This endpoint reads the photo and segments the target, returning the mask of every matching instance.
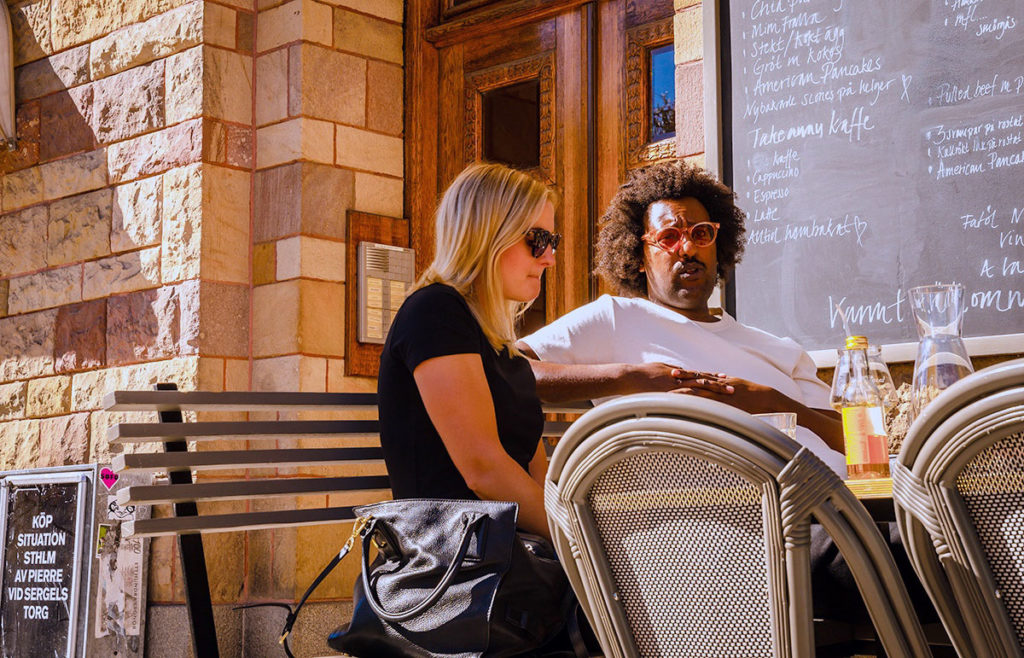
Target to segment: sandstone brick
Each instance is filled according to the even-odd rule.
[[[50,375],[54,374],[54,325],[57,314],[56,309],[0,319],[0,381],[10,381]]]
[[[26,415],[30,417],[47,417],[66,413],[70,410],[71,378],[67,374],[30,380],[27,387]]]
[[[253,323],[252,351],[254,357],[265,357],[298,352],[300,344],[298,335],[299,309],[301,291],[298,281],[287,281],[253,288]],[[254,378],[257,372],[254,365]],[[274,389],[256,389],[260,390],[276,390]]]
[[[16,314],[73,303],[81,300],[82,268],[79,264],[66,267],[44,271],[17,278],[11,279],[9,297],[9,313]]]
[[[89,430],[88,413],[77,414],[48,418],[40,421],[39,428],[41,466],[60,466],[86,463],[89,452]]]
[[[140,23],[132,24],[111,33],[89,44],[91,77],[95,80],[166,57],[201,43],[203,36],[203,2],[192,2],[176,9],[155,16]]]
[[[63,373],[91,368],[101,367],[105,365],[107,310],[105,300],[95,300],[62,307],[57,312],[52,345],[53,355],[56,372]]]
[[[360,172],[355,172],[355,186],[354,209],[364,212],[399,218],[403,216],[403,210],[404,206],[403,197],[404,192],[403,181],[399,179]]]
[[[38,247],[41,237],[45,236],[48,219],[47,208],[39,206],[4,215],[0,221],[0,276],[7,277],[16,273],[34,270],[45,266],[45,250]]]
[[[199,305],[198,282],[189,282],[195,285],[170,286],[134,292],[123,296],[111,297],[107,302],[108,307],[106,341],[106,357],[108,365],[119,365],[167,358],[197,353],[199,326],[198,309]]]
[[[345,326],[345,288],[342,283],[301,280],[301,291],[298,330],[299,347],[301,352],[308,354],[344,356],[344,331],[338,329]]]
[[[204,135],[203,140],[203,150],[202,161],[211,163],[226,164],[226,153],[227,125],[219,121],[212,119],[204,120],[203,131]]]
[[[100,149],[40,165],[44,200],[48,200],[75,195],[105,187],[107,183],[106,168],[106,150]]]
[[[42,202],[44,195],[42,176],[42,171],[40,167],[31,167],[6,174],[3,178],[3,209],[5,212]]]
[[[295,41],[301,40],[331,45],[332,36],[331,27],[331,8],[312,0],[294,0],[261,13],[259,19],[259,28],[256,36],[258,53]]]
[[[177,538],[173,536],[161,536],[150,539],[147,591],[147,597],[150,603],[166,603],[174,600],[174,592],[173,577],[176,565],[181,565],[175,550]],[[160,516],[170,516],[169,506],[161,505],[152,507],[153,518]]]
[[[156,246],[142,250],[131,252],[95,261],[84,263],[82,297],[88,300],[121,293],[156,287],[160,285],[160,248]]]
[[[249,284],[248,250],[238,246],[249,244],[250,206],[250,173],[205,163],[202,174],[203,201],[202,220],[201,274],[204,279]]]
[[[18,67],[15,71],[16,98],[21,102],[40,97],[60,90],[78,86],[89,81],[89,46],[85,45]]]
[[[126,182],[150,174],[160,173],[169,169],[199,161],[202,154],[202,119],[193,119],[165,129],[111,145],[108,149],[108,169],[111,182]]]
[[[252,9],[251,3],[245,8],[247,11],[237,13],[236,22],[236,48],[241,51],[249,53],[253,52],[255,43],[253,39],[254,31],[254,15],[248,11]]]
[[[249,375],[250,369],[248,359],[225,359],[224,386],[224,390],[235,391],[240,391],[249,390]]]
[[[698,61],[677,66],[675,70],[676,89],[689,90],[676,98],[676,155],[686,156],[704,152],[704,117],[703,90],[703,63]]]
[[[39,463],[40,454],[39,435],[39,420],[17,420],[12,422],[0,423],[0,468],[7,469],[26,469],[36,467]]]
[[[101,143],[123,140],[164,126],[165,109],[164,104],[164,60],[159,60],[148,65],[135,67],[99,81],[93,84],[93,97],[92,126],[95,137]]]
[[[37,100],[17,106],[15,128],[18,141],[15,150],[0,149],[0,172],[13,172],[39,163],[40,139],[40,104]]]
[[[367,127],[374,130],[398,136],[403,132],[404,77],[402,67],[378,61],[369,61],[367,79],[373,83],[368,85],[367,114]]]
[[[113,192],[108,188],[59,200],[51,204],[46,243],[47,265],[59,265],[99,257],[110,253],[109,239],[111,227]]]
[[[249,285],[235,285],[224,283],[202,282],[199,295],[199,344],[200,354],[233,357],[248,356],[249,317]]]
[[[334,42],[338,48],[374,58],[381,59],[399,64],[403,63],[403,33],[401,25],[385,21],[339,8],[335,8],[333,18]]]
[[[0,420],[8,420],[26,417],[26,400],[27,382],[15,382],[13,383],[0,385]]]
[[[255,114],[256,124],[260,126],[279,121],[287,117],[288,113],[288,94],[282,92],[288,87],[288,64],[289,52],[286,48],[261,55],[256,58],[257,78],[255,93]]]
[[[371,14],[392,21],[400,23],[403,21],[403,0],[323,0],[328,4],[339,7],[343,7],[350,8],[365,14]]]
[[[252,124],[252,63],[251,56],[215,48],[205,47],[204,53],[203,89],[204,93],[204,115],[242,124]]]
[[[202,216],[202,165],[195,164],[190,166],[171,170],[163,176],[163,208],[161,270],[161,280],[166,283],[199,277],[200,272],[200,260]]]
[[[254,241],[261,242],[299,233],[328,238],[345,239],[345,212],[353,206],[355,174],[348,170],[312,163],[295,163],[256,173]]]
[[[40,101],[41,124],[40,129],[40,158],[44,161],[93,148],[96,142],[92,125],[93,97],[93,89],[91,85],[84,85],[44,97]]]
[[[376,392],[377,388],[377,379],[373,377],[368,377],[346,376],[344,359],[328,359],[328,391],[333,392]]]
[[[78,0],[52,0],[53,7],[52,12],[53,45],[55,50],[62,50],[70,46],[85,43],[125,26],[141,23],[156,15],[184,4],[188,0],[92,0],[85,2]]]
[[[203,79],[203,46],[197,46],[167,58],[166,71],[166,124],[173,124],[202,115],[203,111],[203,98],[204,86],[200,83]]]
[[[686,9],[695,5],[700,5],[702,0],[674,0],[674,11],[678,12]]]
[[[295,44],[289,48],[289,60],[288,111],[291,116],[301,115],[356,125],[365,125],[367,118],[366,104],[367,88],[367,63],[365,59],[342,53],[312,44]],[[389,81],[375,79],[372,88]],[[399,85],[397,99],[402,99],[402,89]]]
[[[198,378],[198,358],[193,356],[89,371],[75,374],[72,379],[72,411],[96,410],[102,407],[104,395],[115,390],[152,390],[155,383],[168,382],[177,384],[180,390],[196,390]]]
[[[252,265],[253,270],[252,275],[252,281],[254,286],[261,286],[276,281],[276,243],[272,242],[256,243],[253,248]]]
[[[403,175],[403,152],[404,146],[402,138],[378,134],[357,128],[339,125],[335,126],[336,134],[335,146],[336,150],[335,162],[340,165],[399,177]]]
[[[674,60],[676,65],[703,59],[703,14],[701,5],[676,12],[673,19],[674,35],[674,49],[675,53]]]
[[[200,390],[216,392],[224,391],[224,359],[208,357],[203,356],[199,358],[198,373],[198,383]],[[212,416],[220,414],[208,414]]]
[[[325,391],[326,369],[326,359],[294,354],[272,358],[254,359],[253,364],[253,383],[252,390],[261,391],[298,391],[321,392]]]
[[[226,162],[230,165],[251,169],[253,164],[253,130],[248,126],[226,125]]]
[[[279,528],[271,530],[247,533],[250,562],[250,569],[247,575],[248,595],[256,599],[267,599],[290,600],[293,596],[296,581],[294,559],[296,544],[295,528]],[[252,500],[252,511],[271,511],[295,508],[295,498],[274,497]]]
[[[4,317],[8,315],[9,280],[5,279],[0,281],[0,317]]]
[[[111,251],[115,253],[141,247],[159,244],[161,233],[161,213],[163,180],[159,175],[119,186],[114,188],[110,241]]]
[[[13,42],[14,62],[15,66],[39,59],[55,51],[51,38],[50,19],[51,4],[50,0],[28,0],[30,1],[15,4],[9,3],[11,18]]]
[[[206,43],[232,49],[236,47],[236,11],[213,2],[205,2],[203,9],[203,38]]]
[[[345,281],[345,260],[346,246],[344,242],[331,241],[302,236],[296,236],[277,241],[277,280],[281,281],[300,277],[328,281],[341,282]]]
[[[245,584],[245,569],[246,561],[245,536],[241,533],[215,533],[207,535],[203,538],[204,552],[208,574],[211,600],[216,604],[236,603],[241,595]],[[200,514],[226,514],[244,512],[248,501],[211,501],[199,505]]]
[[[334,164],[332,124],[324,121],[302,118],[298,118],[257,129],[257,167],[261,169],[301,159],[329,164]]]

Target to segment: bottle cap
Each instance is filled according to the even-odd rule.
[[[868,346],[868,342],[866,336],[848,336],[846,339],[846,349],[866,349]]]

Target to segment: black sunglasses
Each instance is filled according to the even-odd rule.
[[[531,253],[534,258],[541,258],[550,244],[552,252],[556,251],[561,240],[562,236],[558,233],[554,233],[542,228],[534,227],[525,232],[525,239],[527,246],[531,249]]]

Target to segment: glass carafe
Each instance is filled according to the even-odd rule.
[[[916,322],[919,336],[919,343],[912,384],[912,411],[915,417],[944,389],[974,371],[961,335],[964,310],[964,287],[958,284],[938,284],[913,288],[909,292],[909,299]]]

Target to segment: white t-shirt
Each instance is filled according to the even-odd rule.
[[[817,378],[814,361],[796,342],[741,324],[724,312],[719,321],[710,323],[692,321],[679,313],[642,298],[625,298],[606,295],[571,312],[523,339],[542,361],[571,364],[630,363],[660,362],[690,370],[723,373],[776,389],[788,397],[812,408],[829,409],[829,387]],[[846,476],[845,456],[828,447],[822,439],[805,427],[797,427],[797,441],[809,448],[842,477]]]

